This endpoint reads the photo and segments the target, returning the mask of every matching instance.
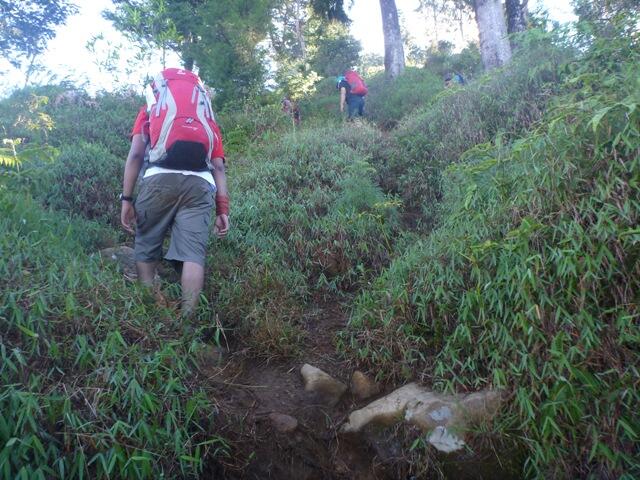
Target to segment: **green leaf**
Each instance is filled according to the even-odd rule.
[[[39,334],[38,334],[27,328],[23,326],[19,325],[18,324],[18,328],[24,333],[30,337],[35,338],[39,338]]]
[[[596,133],[599,125],[602,119],[613,107],[604,107],[596,113],[593,117],[590,122],[590,124],[592,127],[594,133]]]
[[[13,446],[19,439],[16,437],[12,437],[6,442],[5,447],[6,448]]]

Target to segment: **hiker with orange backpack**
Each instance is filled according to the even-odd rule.
[[[188,316],[195,310],[204,281],[205,252],[208,240],[212,209],[215,201],[216,210],[215,229],[219,237],[225,236],[229,229],[229,199],[226,179],[224,153],[220,131],[215,121],[209,96],[198,76],[188,70],[169,68],[157,75],[152,83],[153,93],[152,104],[139,110],[131,134],[131,147],[126,161],[121,199],[121,223],[124,229],[135,234],[135,258],[139,281],[151,287],[162,253],[163,240],[167,232],[171,231],[170,246],[164,258],[182,263],[181,281],[182,289],[182,314]],[[133,193],[137,177],[142,167],[147,147],[149,160],[140,184],[138,197],[134,200]]]
[[[336,77],[336,87],[340,92],[340,110],[343,114],[345,103],[348,105],[348,119],[351,120],[355,115],[364,116],[364,110],[365,102],[364,98],[369,91],[364,81],[357,72],[348,69],[343,76]]]

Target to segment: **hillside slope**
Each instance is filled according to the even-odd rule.
[[[10,139],[22,139],[15,156],[5,147],[0,158],[0,380],[0,476],[8,478],[179,478],[218,474],[233,478],[266,470],[272,461],[291,478],[301,471],[324,478],[349,478],[350,471],[333,463],[343,442],[335,430],[353,404],[346,400],[331,414],[294,403],[302,398],[298,367],[311,358],[345,381],[356,367],[366,371],[388,390],[413,379],[442,391],[467,392],[489,387],[502,391],[505,407],[496,423],[482,427],[486,444],[511,444],[497,461],[531,478],[633,478],[640,475],[640,373],[640,230],[640,48],[637,27],[631,18],[608,29],[606,38],[588,33],[584,44],[555,33],[533,32],[510,67],[486,75],[466,87],[442,92],[432,71],[411,72],[411,78],[426,82],[420,105],[401,95],[390,96],[388,117],[378,101],[375,123],[347,124],[331,117],[326,106],[337,102],[333,88],[308,100],[319,108],[296,127],[273,105],[229,113],[220,119],[229,147],[228,173],[232,195],[232,231],[225,240],[211,239],[202,304],[195,318],[183,322],[175,308],[180,294],[175,284],[163,278],[159,297],[129,281],[96,254],[103,247],[132,241],[117,229],[119,183],[130,123],[140,99],[112,93],[55,103],[61,87],[27,89],[0,103],[0,118]],[[439,478],[442,464],[417,432],[394,428],[379,433],[389,451],[408,451],[386,456],[382,440],[358,457],[361,469],[390,479],[413,474]],[[262,424],[263,408],[281,405],[311,422],[282,451]],[[222,343],[232,349],[226,364],[203,369],[203,355]]]

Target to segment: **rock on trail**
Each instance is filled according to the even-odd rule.
[[[501,401],[500,393],[495,391],[485,391],[467,395],[445,395],[435,393],[415,383],[410,383],[350,414],[347,422],[341,428],[342,433],[357,433],[370,424],[389,426],[404,421],[419,428],[428,435],[428,441],[441,451],[450,452],[464,447],[464,441],[460,437],[471,427],[492,419],[498,411]]]
[[[304,380],[305,388],[306,392],[313,392],[322,403],[332,407],[338,403],[341,397],[348,388],[345,384],[335,379],[325,372],[308,364],[304,364],[301,369],[301,374]]]

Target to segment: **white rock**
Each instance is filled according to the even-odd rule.
[[[321,370],[308,364],[304,364],[301,369],[301,374],[304,380],[306,391],[316,393],[321,401],[330,406],[337,404],[341,397],[348,388],[345,384],[335,379],[328,374]]]
[[[425,432],[431,432],[440,427],[444,427],[450,430],[463,431],[469,426],[478,424],[491,419],[497,413],[500,403],[500,392],[487,391],[466,395],[453,396],[434,393],[415,383],[410,383],[350,414],[347,423],[342,426],[341,431],[346,433],[359,431],[370,423],[389,426],[403,420],[420,428]]]
[[[407,403],[423,393],[423,389],[415,383],[411,383],[396,390],[390,394],[371,403],[365,407],[350,413],[348,422],[341,427],[344,433],[356,432],[360,431],[363,427],[372,422],[383,425],[391,425],[398,422],[403,418]]]
[[[500,407],[502,398],[499,391],[486,390],[467,395],[461,400],[461,405],[465,419],[468,423],[475,424],[481,423],[494,417],[497,413]]]
[[[463,426],[463,416],[459,405],[454,397],[435,394],[431,392],[424,392],[417,398],[409,402],[405,414],[405,420],[425,431],[430,431],[439,426],[446,426],[450,425]]]

